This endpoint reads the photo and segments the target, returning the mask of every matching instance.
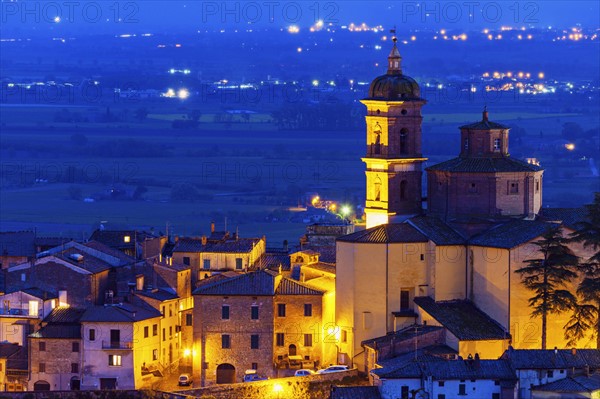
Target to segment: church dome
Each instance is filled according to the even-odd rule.
[[[401,64],[402,57],[401,57],[396,44],[397,39],[394,36],[394,45],[388,57],[388,69],[387,73],[374,79],[371,84],[369,90],[369,98],[379,100],[393,100],[397,101],[416,100],[420,100],[420,87],[414,79],[402,73]]]
[[[414,79],[408,76],[400,74],[398,75],[393,75],[387,74],[375,78],[372,82],[369,89],[369,98],[388,100],[399,100],[420,99],[420,87]]]

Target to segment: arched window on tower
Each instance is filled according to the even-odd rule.
[[[373,154],[381,154],[381,137],[382,129],[379,123],[377,122],[374,127],[373,130],[374,137],[373,150]]]
[[[407,182],[406,180],[402,180],[400,184],[400,200],[406,200],[407,198]]]
[[[375,201],[380,201],[381,195],[381,179],[378,177],[377,176],[374,182],[374,197],[373,197]]]
[[[408,129],[404,128],[402,128],[400,132],[400,153],[403,154],[407,154],[408,152]]]

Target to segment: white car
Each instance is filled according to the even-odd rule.
[[[344,365],[333,365],[323,369],[322,369],[316,372],[319,374],[333,373],[336,372],[347,371],[349,370],[348,366]]]
[[[299,369],[301,370],[297,370],[294,374],[295,377],[307,376],[316,374],[317,373],[312,370],[308,369]]]
[[[181,374],[179,377],[178,381],[178,385],[181,386],[189,386],[193,384],[193,381],[190,374]]]

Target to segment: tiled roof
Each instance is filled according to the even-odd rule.
[[[0,232],[0,256],[6,255],[9,256],[22,256],[20,257],[34,256],[36,252],[35,245],[35,233],[32,231],[20,231],[16,232]]]
[[[548,221],[552,221],[559,222],[567,226],[576,228],[577,223],[588,220],[588,211],[584,206],[579,208],[542,208],[539,215],[541,219]]]
[[[514,172],[534,172],[544,170],[539,166],[532,164],[510,157],[482,157],[478,158],[468,157],[458,157],[426,168],[427,171],[441,171],[465,173],[491,173]]]
[[[332,274],[336,274],[336,265],[331,263],[319,262],[315,263],[302,266],[303,268],[307,268],[316,270]]]
[[[223,279],[215,282],[200,286],[194,290],[193,295],[238,295],[242,296],[246,295],[257,296],[271,296],[275,294],[274,279],[274,275],[264,270],[248,273],[227,279]]]
[[[360,231],[344,236],[338,237],[337,241],[343,242],[366,243],[400,243],[423,242],[428,242],[428,238],[411,225],[404,223],[397,224],[389,224],[381,225],[368,229]]]
[[[0,358],[7,358],[13,355],[21,349],[22,347],[16,343],[11,343],[3,342],[1,343],[0,344]]]
[[[279,265],[281,265],[283,271],[290,271],[290,259],[289,254],[285,253],[265,253],[255,262],[255,266],[257,266],[260,268],[270,268],[274,270],[278,269]]]
[[[537,386],[532,386],[530,390],[534,391],[559,392],[569,392],[573,393],[582,392],[600,392],[600,374],[595,374],[588,376],[582,375],[564,378],[553,382]]]
[[[505,339],[510,338],[510,334],[503,329],[500,325],[479,309],[471,302],[467,300],[458,300],[435,302],[431,297],[415,297],[414,302],[460,340],[488,340]]]
[[[82,309],[64,306],[54,308],[50,314],[42,321],[45,323],[78,323],[85,311],[85,309]]]
[[[90,241],[82,245],[86,247],[99,251],[114,257],[120,260],[124,263],[132,263],[136,260],[132,257],[127,255],[121,251],[108,246],[100,242],[96,241]]]
[[[407,220],[407,223],[414,227],[426,236],[437,245],[460,245],[465,244],[466,240],[456,231],[440,219],[434,216],[417,216]]]
[[[336,247],[334,243],[330,245],[324,245],[308,244],[304,245],[304,248],[308,248],[312,249],[320,254],[319,259],[322,262],[330,263],[335,264],[336,262]]]
[[[516,380],[516,375],[509,362],[503,359],[493,360],[467,359],[448,360],[419,351],[416,358],[414,353],[407,353],[392,359],[382,362],[383,367],[371,371],[381,378],[392,379],[396,379],[430,377],[434,380],[483,380]]]
[[[140,243],[147,239],[156,238],[154,234],[145,231],[125,230],[97,230],[92,233],[89,241],[97,241],[113,248],[122,249],[133,248],[136,242]],[[130,238],[129,242],[125,242],[125,236],[131,237]]]
[[[58,297],[57,293],[50,292],[36,287],[32,287],[28,288],[18,290],[24,292],[37,298],[44,300],[53,299],[58,298]]]
[[[375,348],[383,343],[391,341],[397,342],[414,338],[416,334],[416,336],[420,336],[431,333],[431,332],[443,329],[444,328],[439,326],[423,325],[419,325],[415,332],[415,326],[411,326],[383,336],[378,337],[365,340],[361,342],[361,345],[373,348]]]
[[[287,278],[282,278],[275,292],[276,295],[323,295],[323,292],[316,290],[298,282]]]
[[[510,249],[530,241],[540,236],[552,228],[558,226],[557,224],[536,220],[530,220],[516,219],[493,228],[473,237],[469,241],[469,245]]]
[[[482,130],[499,129],[510,129],[510,127],[499,123],[483,119],[483,120],[469,124],[458,127],[461,129]]]
[[[172,252],[201,252],[224,253],[246,253],[251,251],[260,240],[259,238],[246,238],[230,239],[218,242],[207,242],[206,245],[202,245],[202,240],[199,238],[180,238],[175,245]]]
[[[177,295],[166,290],[162,289],[152,289],[154,290],[135,291],[134,294],[140,296],[142,296],[161,301],[166,301],[173,300],[179,298]]]
[[[243,274],[227,279],[220,279],[212,283],[207,283],[200,286],[194,290],[194,295],[219,295],[242,296],[263,296],[284,295],[323,295],[322,291],[316,290],[306,285],[287,278],[281,278],[279,285],[275,288],[277,273],[266,270],[260,270],[258,271]]]
[[[148,307],[136,306],[129,304],[120,304],[116,305],[95,306],[87,309],[81,318],[81,322],[135,322],[147,319],[161,316],[161,314],[158,310]]]
[[[70,324],[64,325],[56,325],[52,324],[43,327],[37,331],[29,335],[30,338],[38,338],[61,339],[81,339],[81,325]]]
[[[60,259],[90,272],[94,274],[102,272],[110,269],[114,266],[104,260],[98,258],[87,253],[83,253],[79,249],[75,248],[69,248],[62,252],[55,255],[56,257]],[[78,254],[83,256],[82,261],[78,261],[72,258],[71,259],[71,255],[76,255]]]
[[[579,368],[584,368],[588,366],[593,369],[600,369],[600,351],[596,349],[577,349],[574,354],[570,349],[547,350],[535,349],[508,349],[501,357],[509,360],[515,369],[556,369]]]
[[[330,399],[381,399],[382,397],[377,387],[373,386],[333,386],[331,390]]]

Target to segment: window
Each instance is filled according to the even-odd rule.
[[[438,386],[440,387],[444,387],[445,385],[445,381],[438,381]]]
[[[130,243],[131,239],[131,237],[129,236],[124,236],[124,243]]]
[[[408,129],[404,128],[402,128],[400,132],[400,153],[403,154],[407,154],[408,152]]]
[[[495,380],[494,383],[494,385],[499,386],[500,385],[500,381],[499,380]]]
[[[45,363],[39,363],[38,368],[40,373],[45,373],[46,369],[45,371]]]
[[[71,373],[79,373],[79,364],[77,363],[71,363]]]
[[[304,304],[304,316],[308,317],[312,316],[312,304]]]
[[[206,269],[210,269],[210,259],[204,259],[203,262],[203,268]]]
[[[189,266],[191,262],[190,261],[190,257],[183,257],[183,263],[184,265],[188,265]]]
[[[39,314],[39,302],[35,300],[31,300],[33,301],[29,301],[29,315],[32,316],[38,316]]]
[[[406,310],[410,309],[410,301],[409,303],[410,295],[410,291],[407,289],[402,289],[400,293],[400,310]]]
[[[223,305],[222,308],[222,319],[224,320],[228,320],[230,317],[230,309],[229,305]]]
[[[540,184],[539,180],[536,180],[535,183],[535,192],[539,192],[540,190]]]
[[[406,200],[407,198],[407,184],[408,184],[406,180],[402,180],[400,184],[400,200]]]
[[[166,339],[166,328],[163,328],[162,331],[162,340],[165,341]]]
[[[46,343],[44,341],[40,341],[39,344],[39,351],[41,352],[46,351]]]
[[[423,261],[425,260],[425,255],[424,254],[420,254],[420,260]]]
[[[500,399],[500,393],[492,393],[492,399]]]
[[[80,350],[80,346],[79,342],[72,342],[72,352],[79,352]]]
[[[547,377],[549,378],[553,378],[554,374],[553,370],[548,370],[547,373]]]
[[[189,314],[186,314],[186,326],[192,326],[193,324],[193,315],[191,313],[187,313]]]
[[[169,326],[169,337],[172,337],[173,333],[173,327],[171,326]]]
[[[148,338],[149,336],[149,326],[145,326],[144,329],[144,338]]]
[[[251,308],[251,319],[254,320],[258,320],[259,318],[259,307],[256,305],[252,305]]]
[[[497,138],[498,139],[494,139],[494,151],[496,151],[496,152],[501,150],[501,139]]]
[[[158,359],[158,349],[154,349],[152,353],[152,357],[153,361],[157,361]]]
[[[278,304],[278,317],[285,317],[286,315],[286,305],[284,304]]]
[[[161,309],[161,313],[164,317],[165,315],[165,311],[166,307],[164,306],[162,306]]]
[[[251,335],[251,349],[259,349],[259,335],[255,334]]]
[[[89,329],[88,334],[89,341],[95,341],[95,329]]]
[[[169,304],[169,317],[172,317],[173,315],[172,304]]]
[[[464,143],[464,149],[467,150],[468,150],[469,146],[469,139],[467,138],[465,138]]]
[[[108,358],[108,365],[111,366],[121,366],[122,364],[122,360],[121,355],[109,355]]]
[[[153,324],[153,336],[157,336],[158,334],[158,326],[157,324]]]
[[[401,399],[409,399],[409,387],[405,385],[401,386]]]
[[[258,370],[258,363],[252,363],[251,365],[253,370]]]
[[[223,334],[221,338],[222,338],[222,348],[225,349],[229,349],[231,348],[230,335],[226,334]]]
[[[458,395],[466,395],[466,384],[459,384],[459,390]]]
[[[476,194],[478,192],[476,183],[470,183],[468,187],[468,192],[472,194]]]
[[[347,341],[347,332],[346,330],[342,330],[341,333],[341,341],[342,343],[346,343]]]
[[[285,346],[284,333],[276,333],[276,346]]]
[[[509,182],[509,194],[518,194],[519,192],[519,186],[518,182]]]
[[[304,346],[307,347],[312,347],[312,344],[313,338],[312,334],[304,334]]]
[[[236,270],[242,270],[243,266],[243,262],[242,258],[236,258]]]
[[[446,398],[445,394],[438,394],[438,395],[437,399],[446,399]]]

